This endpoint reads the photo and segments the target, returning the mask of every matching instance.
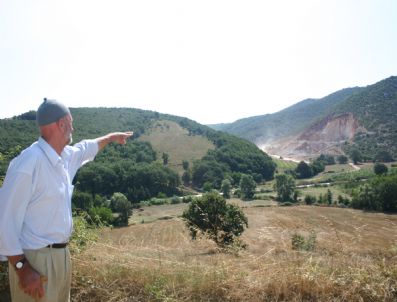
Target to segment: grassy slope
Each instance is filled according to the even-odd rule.
[[[277,166],[277,170],[281,173],[286,170],[292,170],[296,169],[297,165],[297,163],[292,161],[284,160],[272,157],[273,161],[275,162]]]
[[[156,122],[154,126],[148,131],[148,134],[143,135],[138,139],[145,141],[149,141],[157,153],[157,157],[158,161],[162,162],[162,154],[166,152],[169,156],[169,167],[176,170],[179,174],[183,173],[182,161],[187,160],[192,168],[194,162],[192,161],[200,159],[206,154],[209,149],[214,149],[215,147],[206,137],[200,136],[189,136],[188,131],[179,126],[177,123],[170,121],[162,120]]]
[[[397,285],[397,216],[369,213],[347,209],[302,206],[296,207],[259,207],[245,206],[244,210],[249,220],[249,227],[241,238],[248,244],[248,249],[238,255],[219,253],[214,245],[207,240],[191,241],[182,221],[177,218],[185,205],[160,206],[156,214],[167,213],[175,218],[168,220],[160,220],[147,224],[139,224],[124,228],[105,231],[99,242],[82,254],[74,256],[73,301],[247,301],[394,301],[397,296],[393,290]],[[317,243],[314,252],[298,252],[291,249],[291,236],[297,232],[305,236],[312,230],[317,234]]]

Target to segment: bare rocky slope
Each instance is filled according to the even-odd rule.
[[[358,120],[350,113],[333,116],[329,116],[312,125],[311,127],[295,136],[274,140],[270,143],[259,146],[271,154],[276,154],[285,158],[306,159],[323,154],[344,154],[343,145],[347,142],[352,142],[357,133],[367,133],[367,130],[359,124]]]
[[[298,159],[310,159],[322,153],[331,155],[348,154],[354,149],[360,150],[366,160],[371,160],[379,151],[387,151],[395,158],[397,158],[397,77],[393,76],[369,86],[343,89],[321,99],[307,99],[276,113],[242,119],[230,124],[212,125],[213,128],[234,134],[253,142],[269,154]]]

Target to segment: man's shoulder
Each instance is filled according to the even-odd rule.
[[[25,149],[15,158],[11,161],[10,165],[10,169],[11,169],[17,172],[32,173],[35,168],[38,162],[42,159],[43,155],[44,155],[36,141],[35,143]]]

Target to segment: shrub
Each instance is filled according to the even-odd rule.
[[[304,197],[304,201],[306,205],[311,205],[315,203],[316,201],[316,197],[311,195],[307,195]]]
[[[84,211],[78,215],[73,217],[73,232],[71,237],[70,244],[71,253],[79,253],[86,249],[90,245],[96,242],[99,238],[98,233],[98,229],[92,227],[88,222],[90,218]]]
[[[360,209],[380,211],[391,212],[397,212],[397,174],[390,175],[384,176],[379,176],[369,182],[369,183],[362,186],[354,192],[352,202],[352,207]]]
[[[292,248],[292,249],[296,250],[307,251],[312,251],[315,249],[316,243],[316,235],[314,231],[311,231],[307,238],[306,239],[303,235],[296,233],[294,233],[291,238]]]
[[[237,205],[227,204],[225,199],[220,195],[214,192],[203,195],[203,197],[193,200],[186,211],[184,211],[182,216],[185,221],[193,240],[196,239],[198,234],[203,234],[215,242],[218,246],[223,247],[233,244],[238,236],[240,236],[246,227],[248,227],[248,221],[242,210]]]
[[[111,209],[104,207],[94,207],[90,209],[88,213],[90,217],[92,222],[97,225],[111,225],[113,222],[114,218]]]
[[[348,161],[348,157],[344,155],[340,155],[337,157],[337,161],[340,163],[338,164],[346,164]]]
[[[120,214],[116,220],[115,219],[114,224],[119,226],[124,225],[128,225],[128,222],[129,218],[132,214],[132,207],[131,203],[126,197],[124,194],[117,192],[112,195],[111,200],[111,205],[112,209],[114,212],[118,212]]]
[[[393,158],[389,151],[383,150],[381,150],[376,153],[374,160],[380,162],[392,162],[393,160]]]
[[[279,205],[282,206],[292,206],[295,204],[291,202],[283,202]]]
[[[171,204],[177,204],[181,203],[181,199],[177,196],[173,196],[171,199]]]
[[[387,166],[385,164],[377,162],[378,163],[375,163],[373,168],[376,175],[380,175],[387,174],[388,170]]]
[[[185,196],[182,198],[182,202],[185,203],[189,203],[193,201],[193,197],[191,196]]]
[[[349,206],[351,202],[349,199],[350,198],[344,198],[343,196],[339,195],[338,196],[337,200],[338,204],[338,205]]]

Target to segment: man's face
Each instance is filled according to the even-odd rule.
[[[61,128],[63,132],[66,143],[67,144],[71,144],[73,140],[72,134],[74,130],[73,127],[73,120],[71,115],[68,115],[66,116],[60,120],[61,124]]]

